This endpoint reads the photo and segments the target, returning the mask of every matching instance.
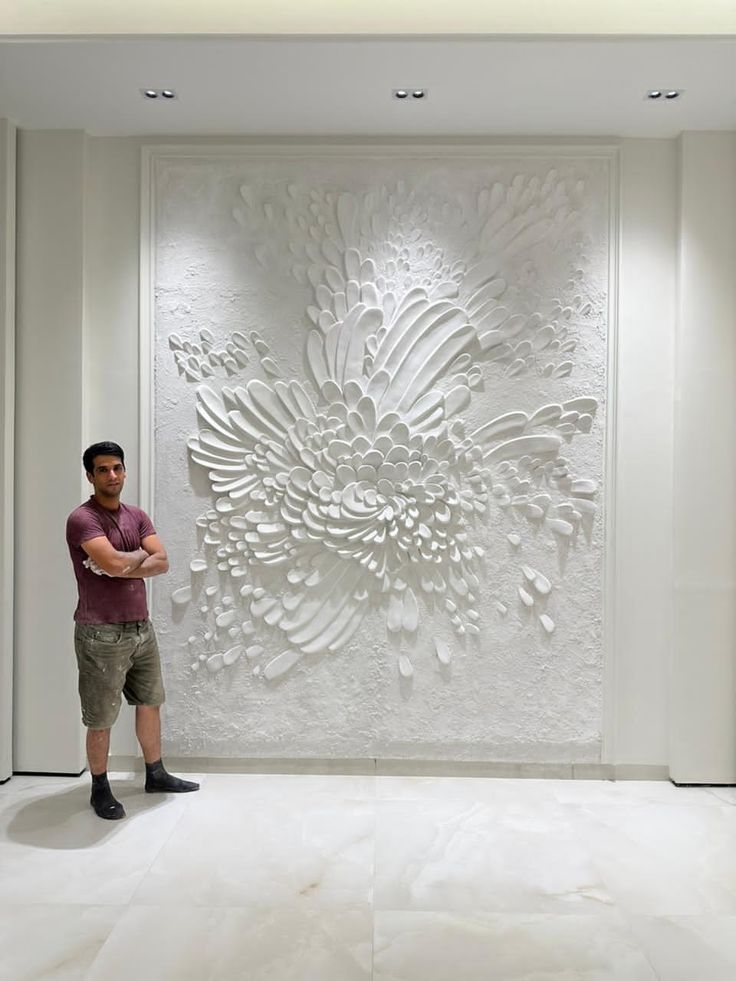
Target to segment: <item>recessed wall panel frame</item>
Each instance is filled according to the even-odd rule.
[[[603,715],[601,721],[601,760],[608,763],[614,759],[616,666],[614,655],[615,633],[615,612],[613,608],[615,565],[612,529],[615,518],[616,328],[616,293],[618,254],[618,150],[609,144],[578,144],[546,142],[540,144],[511,144],[416,146],[361,144],[316,146],[312,144],[227,146],[148,146],[143,149],[142,162],[141,255],[141,325],[140,342],[141,364],[141,497],[143,506],[155,514],[154,426],[153,334],[155,178],[156,163],[167,159],[204,158],[214,160],[237,157],[248,159],[289,157],[343,159],[362,154],[390,159],[405,156],[427,160],[530,158],[548,157],[604,159],[609,167],[608,279],[606,412],[604,446],[604,493],[603,642]]]

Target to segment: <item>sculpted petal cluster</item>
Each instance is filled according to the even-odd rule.
[[[324,378],[318,396],[313,398],[304,384],[277,382],[270,387],[255,379],[245,387],[216,393],[204,385],[198,392],[198,410],[204,429],[189,443],[194,461],[206,467],[217,498],[218,526],[226,534],[212,543],[219,544],[218,557],[236,578],[285,565],[288,590],[268,592],[251,600],[251,614],[284,631],[290,643],[306,653],[338,649],[353,634],[371,604],[386,607],[389,629],[415,631],[419,622],[415,589],[467,598],[477,578],[471,568],[483,550],[470,544],[471,521],[485,510],[487,499],[481,449],[462,437],[462,424],[447,427],[444,396],[437,393],[403,416],[397,410],[407,391],[385,370],[362,380]],[[441,315],[439,311],[423,295],[419,308]],[[418,390],[425,395],[435,370],[430,369]],[[412,368],[414,383],[424,364],[415,360]],[[459,628],[464,624],[453,601],[453,618]],[[472,335],[467,330],[459,332],[465,343]],[[430,328],[437,316],[426,319]]]
[[[445,613],[457,634],[479,634],[480,613],[476,610],[484,550],[476,528],[490,506],[505,511],[511,523],[570,540],[591,518],[597,486],[572,474],[560,449],[578,433],[590,432],[597,403],[588,397],[545,405],[532,412],[508,411],[471,429],[463,417],[483,379],[483,366],[496,363],[509,378],[535,366],[538,354],[568,357],[574,348],[561,322],[572,315],[572,307],[551,310],[557,320],[514,308],[516,294],[506,279],[519,254],[564,234],[575,218],[562,183],[552,176],[545,181],[516,179],[508,189],[497,184],[471,208],[407,207],[415,221],[447,222],[449,237],[476,234],[476,246],[454,260],[406,221],[382,223],[376,196],[304,199],[304,214],[298,213],[299,195],[290,187],[286,219],[294,239],[314,222],[303,246],[306,265],[294,268],[295,277],[314,289],[305,348],[308,379],[284,381],[272,352],[257,332],[232,334],[231,348],[246,363],[245,347],[250,343],[269,381],[253,378],[241,387],[198,387],[199,433],[188,442],[193,461],[207,470],[216,508],[202,518],[205,548],[216,554],[218,571],[228,574],[253,620],[282,636],[285,649],[266,664],[262,675],[273,680],[290,669],[303,654],[334,652],[345,645],[371,610],[383,613],[388,631],[413,636],[419,628],[422,597]],[[195,381],[212,370],[209,338],[188,352],[176,338],[181,365]],[[553,587],[546,576],[524,565],[520,601],[529,609]],[[220,628],[238,635],[233,596],[226,596],[230,608],[216,607],[215,642]],[[206,663],[212,672],[239,659],[238,646],[211,655]],[[572,361],[545,366],[543,374],[567,377]],[[242,195],[251,212],[239,221],[258,228],[255,202]],[[442,664],[450,662],[448,645],[438,640],[436,653]],[[541,626],[550,634],[555,625],[542,607]],[[264,648],[254,644],[243,651],[248,659],[260,656]],[[270,246],[264,244],[256,254],[267,265]],[[424,275],[412,281],[413,265],[423,263]],[[411,674],[410,661],[402,654],[400,672]],[[246,637],[256,630],[249,619],[241,625]],[[515,548],[520,538],[516,532],[507,537]],[[229,374],[239,370],[232,354]]]

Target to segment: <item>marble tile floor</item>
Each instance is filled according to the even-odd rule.
[[[88,806],[89,778],[15,777],[0,789],[0,980],[5,981],[222,981],[730,981],[736,981],[736,792],[732,789],[677,788],[666,782],[599,782],[484,778],[205,774],[200,793],[169,798],[144,795],[139,774],[119,773],[113,779],[128,812],[127,820],[110,824],[97,819]]]

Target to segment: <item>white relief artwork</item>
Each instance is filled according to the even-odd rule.
[[[555,160],[529,158],[484,161],[219,160],[166,160],[157,183],[156,436],[168,446],[157,472],[156,526],[167,541],[190,525],[166,602],[157,583],[158,625],[177,651],[173,730],[180,750],[220,747],[223,755],[380,755],[437,755],[437,705],[453,706],[443,724],[454,738],[453,712],[466,734],[451,741],[450,757],[594,759],[600,743],[602,526],[600,500],[607,327],[608,175],[606,159]],[[513,692],[533,682],[549,688],[556,711],[533,717],[545,704],[544,689],[522,693],[533,704],[514,703]],[[329,749],[303,730],[311,716],[330,731]],[[388,703],[400,706],[407,723],[376,721]],[[268,703],[294,717],[269,730]],[[483,721],[477,734],[462,717],[469,700]],[[182,500],[170,484],[178,470],[192,481]],[[186,728],[195,717],[209,730],[197,735]],[[371,689],[350,690],[359,675]]]

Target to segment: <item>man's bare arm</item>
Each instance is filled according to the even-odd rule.
[[[145,554],[145,558],[139,564],[131,566],[128,571],[121,573],[122,578],[146,578],[156,576],[167,572],[169,568],[167,553],[158,535],[149,535],[141,541],[141,551]]]
[[[103,535],[84,542],[80,545],[92,561],[103,573],[113,577],[119,577],[128,576],[131,571],[139,567],[149,556],[148,550],[142,547],[132,552],[122,552],[115,549],[107,537]]]

